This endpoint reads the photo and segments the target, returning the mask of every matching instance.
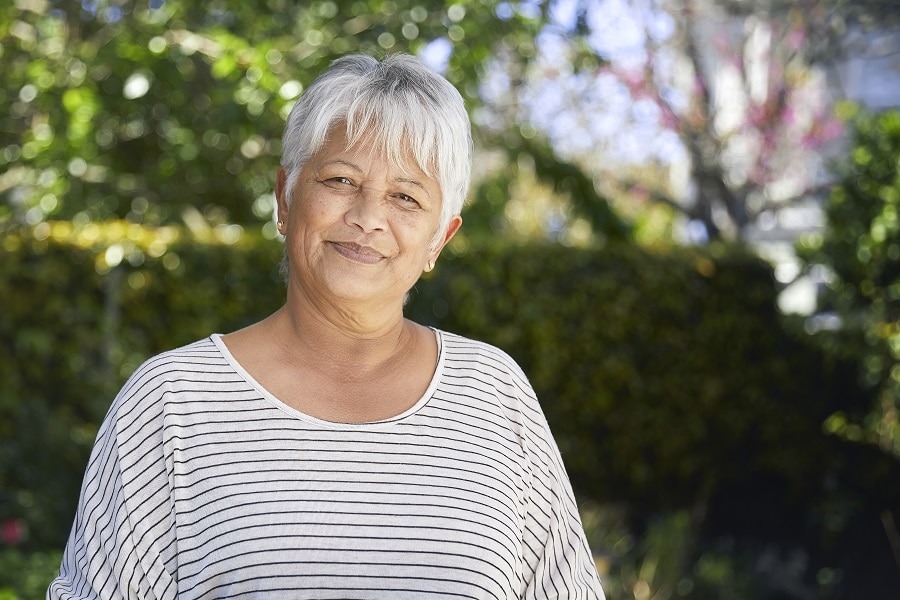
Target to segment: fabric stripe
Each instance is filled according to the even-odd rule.
[[[563,465],[536,397],[524,374],[510,357],[495,347],[436,330],[440,349],[438,367],[426,395],[409,411],[392,419],[368,424],[327,423],[292,410],[275,399],[239,366],[217,335],[149,359],[132,375],[113,403],[100,430],[85,476],[79,508],[58,577],[50,586],[47,598],[98,599],[138,598],[204,600],[223,598],[576,598],[604,598]]]

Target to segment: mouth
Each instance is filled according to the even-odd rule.
[[[354,242],[339,242],[333,241],[329,243],[339,255],[353,262],[364,264],[376,264],[385,258],[382,254],[372,247],[361,245]]]

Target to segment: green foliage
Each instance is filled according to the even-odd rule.
[[[46,590],[50,581],[58,572],[62,555],[60,551],[24,553],[13,550],[0,550],[0,600],[42,600],[45,596]]]
[[[828,396],[809,384],[823,376],[809,350],[785,334],[775,307],[775,289],[770,266],[738,249],[674,249],[655,253],[628,245],[610,244],[599,250],[541,246],[483,247],[442,258],[437,277],[418,286],[409,308],[413,318],[486,340],[508,350],[523,365],[541,399],[578,489],[597,500],[616,500],[626,489],[629,501],[656,508],[687,506],[753,471],[765,471],[798,484],[815,468],[822,446],[817,425],[826,417]]]
[[[856,116],[852,147],[846,160],[838,166],[839,182],[832,190],[826,205],[827,227],[821,239],[808,242],[801,250],[808,263],[826,265],[834,274],[823,299],[825,308],[836,312],[842,319],[842,330],[836,334],[821,336],[832,349],[856,354],[864,368],[863,375],[866,384],[879,391],[878,399],[866,414],[837,412],[827,422],[828,429],[849,439],[876,443],[886,452],[900,459],[900,111],[895,110],[876,115],[860,114]]]
[[[619,508],[588,503],[580,507],[590,546],[603,549],[597,560],[607,600],[618,600],[638,598],[679,598],[730,600],[748,600],[761,597],[767,583],[759,574],[752,576],[752,561],[736,555],[733,549],[717,547],[705,548],[700,552],[694,552],[696,528],[692,526],[689,511],[674,511],[655,518],[640,537],[630,529],[625,511]]]
[[[94,220],[123,219],[151,226],[174,223],[198,227],[237,223],[276,236],[270,218],[274,203],[272,193],[285,117],[301,91],[336,57],[352,51],[380,56],[391,51],[417,53],[442,46],[449,54],[445,76],[460,89],[472,111],[480,107],[479,88],[483,68],[502,46],[520,61],[530,60],[543,17],[494,0],[455,2],[444,0],[361,0],[350,4],[325,0],[299,3],[280,0],[193,2],[182,0],[158,0],[143,4],[112,0],[78,4],[21,0],[0,8],[0,102],[10,108],[0,115],[0,231],[51,219],[71,219],[80,226]],[[520,155],[532,157],[538,176],[574,199],[574,209],[606,237],[621,237],[627,230],[582,171],[555,156],[553,150],[512,129],[501,139],[479,137],[480,144],[503,147],[513,162]],[[477,209],[467,218],[471,230],[480,224],[487,230],[496,206],[476,200]],[[507,178],[497,200],[506,203],[511,182]]]
[[[79,3],[19,0],[0,7],[0,103],[7,107],[0,117],[0,231],[20,223],[35,224],[46,218],[86,221],[119,218],[150,225],[181,221],[184,210],[199,211],[213,225],[224,223],[257,224],[272,211],[272,193],[285,115],[305,86],[337,56],[347,53],[418,52],[431,42],[445,42],[450,51],[446,75],[476,107],[480,70],[498,43],[514,49],[519,56],[530,57],[540,20],[514,10],[499,18],[494,0],[452,3],[441,0],[360,0],[355,2],[266,0],[197,2],[166,0],[137,3],[114,0]]]
[[[19,518],[28,525],[27,547],[60,547],[71,524],[77,492],[99,421],[126,377],[149,355],[218,331],[238,328],[271,312],[283,302],[283,290],[277,272],[281,249],[277,242],[253,243],[250,234],[233,246],[220,242],[194,243],[170,229],[152,231],[122,223],[91,225],[76,232],[63,221],[52,228],[45,222],[28,236],[7,235],[0,257],[0,357],[0,519]]]
[[[595,237],[601,240],[625,241],[632,238],[632,228],[612,208],[608,200],[598,192],[591,177],[576,165],[559,157],[548,144],[511,134],[494,141],[504,148],[508,160],[504,166],[495,170],[492,175],[479,182],[472,200],[465,208],[463,217],[466,224],[465,235],[478,239],[489,239],[495,237],[499,229],[497,220],[501,218],[502,208],[507,200],[511,186],[522,176],[521,163],[529,163],[536,179],[550,187],[554,193],[566,199],[572,217],[581,217],[590,225]],[[552,239],[555,232],[550,231],[547,237]]]

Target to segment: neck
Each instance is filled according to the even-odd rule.
[[[290,357],[333,373],[343,372],[351,376],[363,376],[367,371],[384,365],[413,343],[412,324],[403,318],[402,306],[390,309],[357,303],[346,303],[339,305],[329,302],[319,302],[305,294],[297,287],[289,286],[287,301],[283,307],[270,317],[273,337]]]

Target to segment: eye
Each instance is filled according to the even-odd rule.
[[[410,207],[420,207],[420,203],[414,198],[406,194],[400,193],[394,196],[404,205]]]
[[[333,189],[340,190],[348,190],[356,187],[353,181],[347,177],[339,176],[325,179],[321,183]]]

